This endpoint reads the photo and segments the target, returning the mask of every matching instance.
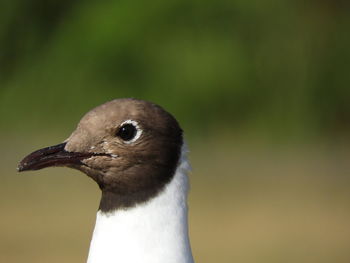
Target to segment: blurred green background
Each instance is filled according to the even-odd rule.
[[[99,197],[98,188],[79,172],[61,168],[51,169],[18,175],[14,168],[24,155],[38,148],[58,143],[66,138],[84,113],[103,102],[120,97],[136,97],[158,103],[176,116],[187,134],[193,168],[190,201],[190,230],[194,256],[197,262],[318,262],[350,262],[350,162],[350,33],[350,2],[341,0],[321,0],[203,1],[161,0],[141,1],[34,0],[28,1],[13,0],[2,3],[0,10],[0,139],[2,147],[0,197],[0,262],[85,262]]]

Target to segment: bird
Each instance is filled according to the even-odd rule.
[[[146,101],[133,98],[123,98],[109,101],[93,109],[84,115],[71,135],[62,143],[34,151],[25,157],[20,162],[17,169],[19,172],[43,169],[47,167],[61,166],[79,170],[95,181],[101,191],[101,196],[87,259],[87,263],[194,263],[188,232],[188,206],[187,201],[189,186],[188,174],[191,169],[187,156],[188,152],[182,131],[176,119],[159,105]]]

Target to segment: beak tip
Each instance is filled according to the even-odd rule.
[[[17,172],[21,172],[25,171],[25,163],[24,166],[21,162],[17,167],[17,169],[16,167]]]

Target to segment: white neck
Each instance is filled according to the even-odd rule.
[[[188,182],[187,173],[190,167],[186,157],[186,152],[183,148],[180,162],[172,180],[159,195],[145,203],[126,210],[117,210],[108,214],[98,211],[96,222],[87,263],[166,263],[193,263],[192,256],[188,234],[187,209],[187,204]]]

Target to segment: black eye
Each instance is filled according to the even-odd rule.
[[[137,131],[136,127],[132,124],[124,124],[124,125],[120,127],[116,135],[117,136],[121,138],[121,139],[125,141],[129,141],[133,139],[136,135]]]

